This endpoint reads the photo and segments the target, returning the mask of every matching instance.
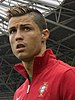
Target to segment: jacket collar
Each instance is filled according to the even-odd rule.
[[[51,64],[53,64],[52,61],[52,59],[56,59],[56,57],[53,53],[51,49],[47,49],[42,56],[39,56],[35,57],[33,67],[33,75],[38,73],[42,71],[48,64],[49,63],[51,63],[50,65],[51,67]],[[21,74],[26,78],[28,78],[28,75],[23,65],[21,64],[15,64],[14,69]]]

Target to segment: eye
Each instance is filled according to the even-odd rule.
[[[18,31],[14,28],[15,29],[11,29],[9,30],[9,34],[12,34]]]
[[[25,27],[25,28],[26,31],[30,31],[31,30],[30,27]]]
[[[31,28],[26,26],[22,26],[21,29],[22,31],[26,31],[27,32],[31,30]]]

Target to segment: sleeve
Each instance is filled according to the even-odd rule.
[[[73,70],[69,69],[71,70],[66,71],[63,76],[62,79],[60,89],[60,96],[61,100],[75,100],[75,69]]]

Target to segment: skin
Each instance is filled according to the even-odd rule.
[[[33,66],[34,58],[37,56],[41,56],[44,52],[46,49],[46,41],[49,35],[49,33],[48,29],[45,29],[41,31],[40,30],[38,26],[33,20],[33,16],[23,15],[25,16],[16,17],[12,17],[9,21],[8,27],[9,35],[9,39],[13,53],[17,58],[21,60],[25,68],[29,75],[32,75],[33,73]],[[23,47],[17,48],[17,45],[21,44],[25,47]]]

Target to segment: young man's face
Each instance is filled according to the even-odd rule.
[[[9,39],[11,46],[13,52],[15,56],[21,60],[26,61],[28,61],[34,58],[34,56],[38,55],[41,51],[42,45],[42,34],[37,24],[28,16],[22,16],[18,17],[12,17],[9,21],[8,27],[9,33]]]

